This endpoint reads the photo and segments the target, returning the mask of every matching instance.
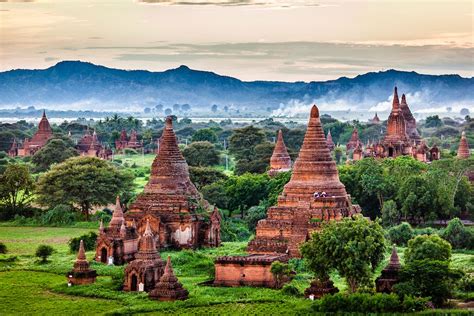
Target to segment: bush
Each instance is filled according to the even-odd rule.
[[[60,204],[40,216],[39,221],[42,225],[49,226],[60,226],[71,225],[75,223],[77,219],[77,212],[70,207],[72,206]]]
[[[104,225],[105,225],[110,222],[110,221],[112,217],[112,211],[111,211],[108,209],[104,209],[104,210],[96,212],[93,217],[93,220],[97,221],[101,221],[102,220]]]
[[[255,232],[255,231],[258,221],[265,218],[267,214],[266,209],[266,204],[261,202],[258,206],[253,206],[247,210],[246,214],[244,218],[244,219],[247,224],[248,228],[251,232]]]
[[[124,154],[127,155],[137,155],[138,153],[135,149],[129,148],[125,148],[124,150]]]
[[[96,245],[97,235],[95,232],[90,232],[89,234],[85,234],[81,236],[73,238],[71,238],[68,242],[69,248],[72,254],[79,250],[80,241],[83,240],[85,250],[88,251],[94,250]]]
[[[289,280],[291,276],[291,270],[288,264],[280,262],[281,261],[274,261],[271,265],[271,267],[270,271],[274,277],[276,282],[275,286],[279,288],[282,286],[284,282]]]
[[[438,234],[439,236],[439,232],[437,229],[430,227],[427,227],[423,228],[417,228],[413,230],[415,235],[415,236],[424,235],[431,235]]]
[[[298,288],[295,286],[291,284],[285,284],[282,289],[282,293],[286,294],[287,295],[296,296],[300,296],[301,294]]]
[[[398,211],[396,202],[392,200],[389,200],[384,203],[381,211],[382,213],[382,223],[384,227],[390,227],[395,225],[399,223],[400,216],[400,212]]]
[[[446,241],[441,238],[437,235],[423,235],[415,237],[408,242],[408,246],[404,254],[405,263],[409,263],[414,261],[427,259],[432,260],[436,260],[445,261],[449,262],[451,257],[451,245]]]
[[[399,246],[406,246],[407,242],[414,237],[414,232],[410,224],[406,222],[404,222],[400,224],[389,229],[387,233],[388,235],[388,239],[393,243],[394,243]]]
[[[246,225],[242,220],[234,218],[224,219],[221,223],[221,240],[224,242],[247,241],[251,234]]]
[[[362,293],[355,293],[350,295],[339,293],[323,296],[320,300],[316,301],[312,307],[315,312],[321,312],[334,313],[338,312],[381,313],[408,312],[419,311],[425,309],[427,300],[418,298],[406,297],[403,300],[398,296],[394,294],[388,294],[378,293],[374,294]]]
[[[7,249],[6,245],[2,242],[0,242],[0,254],[5,254],[7,253]]]
[[[448,224],[446,228],[441,232],[441,237],[449,242],[454,249],[474,249],[474,234],[473,230],[466,228],[459,218],[453,218]]]
[[[41,259],[40,263],[45,263],[47,262],[47,258],[54,252],[54,248],[48,245],[39,245],[35,253],[35,256]]]

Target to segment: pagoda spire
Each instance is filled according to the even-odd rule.
[[[85,250],[84,247],[83,240],[80,240],[79,252],[78,253],[77,260],[86,260]]]
[[[392,104],[392,110],[399,109],[400,109],[400,103],[398,95],[397,87],[395,85],[394,90],[394,92]]]
[[[123,210],[120,202],[120,198],[117,194],[116,200],[116,204],[112,217],[110,223],[111,228],[113,226],[119,229],[124,221],[124,219]]]
[[[466,159],[470,157],[470,150],[469,146],[465,133],[465,131],[463,131],[461,137],[461,138],[458,149],[457,156],[458,158],[462,159]]]
[[[389,264],[387,267],[391,269],[400,269],[401,267],[401,266],[398,254],[395,245],[393,245],[390,259]]]
[[[187,299],[188,295],[188,290],[184,289],[182,285],[178,280],[174,274],[171,263],[171,258],[168,256],[166,265],[163,274],[160,279],[158,283],[156,283],[155,287],[149,294],[150,298],[154,299],[165,300],[169,301],[172,300],[183,300]]]
[[[291,170],[291,159],[289,155],[283,139],[283,135],[280,129],[278,133],[277,140],[273,153],[270,159],[270,166],[269,175],[273,175],[279,172]]]
[[[335,145],[332,138],[331,132],[329,129],[327,136],[327,142],[328,148],[332,151],[335,147]]]

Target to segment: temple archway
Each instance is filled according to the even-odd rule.
[[[137,291],[138,278],[137,278],[136,274],[132,274],[131,279],[130,286],[130,290],[133,291]]]
[[[393,147],[389,147],[388,151],[388,155],[389,157],[393,157],[394,155],[394,148]]]
[[[108,258],[107,252],[107,248],[103,247],[101,250],[101,256],[100,261],[103,263],[107,263],[107,256]]]

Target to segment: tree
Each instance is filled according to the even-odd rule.
[[[212,143],[216,143],[218,140],[217,135],[214,130],[213,130],[209,128],[205,128],[197,131],[192,135],[192,142],[201,142],[206,141]]]
[[[291,269],[290,269],[288,264],[280,262],[281,261],[273,261],[271,265],[270,271],[274,277],[275,281],[275,287],[277,288],[281,288],[281,287],[285,281],[289,279],[291,275]]]
[[[68,144],[65,140],[54,138],[49,140],[47,144],[35,153],[32,158],[32,162],[37,166],[37,171],[44,171],[48,169],[53,164],[62,162],[71,157],[78,156],[78,152],[74,149],[72,143]]]
[[[435,234],[433,235],[421,235],[414,238],[408,241],[408,246],[404,253],[405,263],[409,263],[413,262],[417,260],[423,260],[425,259],[443,261],[449,261],[451,257],[451,245],[446,241],[439,236]]]
[[[18,164],[9,164],[4,172],[0,177],[0,202],[11,212],[4,217],[9,218],[18,213],[19,210],[27,206],[32,200],[35,187],[34,181],[26,165]]]
[[[43,205],[47,205],[53,208],[55,204],[77,205],[88,220],[89,216],[89,212],[92,206],[105,205],[114,201],[116,196],[123,193],[129,193],[133,188],[133,175],[125,171],[119,170],[108,162],[94,157],[74,157],[52,167],[50,171],[41,176],[38,181],[38,202]]]
[[[229,212],[235,210],[240,211],[242,219],[245,215],[245,211],[251,207],[259,204],[261,200],[265,199],[268,194],[268,177],[266,174],[260,175],[256,175],[247,173],[243,175],[230,177],[225,183],[225,188],[226,196],[229,198],[228,207]]]
[[[226,181],[222,180],[203,186],[200,190],[206,200],[210,203],[216,206],[220,209],[228,209],[229,203],[230,198],[226,194],[226,190],[225,186],[226,182]]]
[[[425,122],[425,126],[429,128],[432,127],[438,127],[442,126],[442,122],[438,115],[432,115],[434,116],[429,116],[427,117]]]
[[[448,222],[447,228],[442,231],[441,237],[449,242],[453,248],[458,249],[463,249],[461,248],[470,249],[474,249],[474,231],[466,228],[459,218],[455,218]]]
[[[397,208],[396,202],[392,200],[387,200],[384,204],[382,208],[382,222],[385,227],[390,227],[396,225],[400,222],[400,213]]]
[[[192,143],[183,150],[183,155],[190,166],[196,166],[200,167],[211,166],[218,164],[220,160],[220,156],[218,152],[213,144],[207,141],[198,141]]]
[[[401,206],[401,210],[405,219],[409,219],[413,222],[417,223],[423,221],[428,217],[432,217],[434,212],[435,207],[434,202],[436,198],[432,187],[423,175],[414,175],[407,179],[400,188],[397,195],[397,199]]]
[[[333,221],[323,224],[321,231],[313,233],[312,238],[301,247],[301,253],[307,264],[309,269],[321,280],[327,280],[331,271],[336,270],[340,276],[344,277],[349,287],[349,291],[352,293],[363,287],[373,288],[373,283],[372,279],[374,270],[383,259],[385,252],[385,241],[383,228],[376,222],[371,221],[359,215],[353,219],[345,218],[339,222]]]
[[[239,129],[235,129],[229,139],[229,152],[235,156],[237,160],[244,159],[251,161],[255,154],[255,146],[264,142],[265,140],[265,135],[261,129],[251,126]]]
[[[41,259],[40,263],[45,263],[47,262],[47,258],[54,252],[54,248],[48,245],[39,245],[35,253],[35,256]]]
[[[250,160],[245,159],[241,159],[237,161],[235,168],[235,173],[239,175],[243,174],[247,172],[252,173],[264,173],[268,169],[270,161],[274,148],[274,144],[268,142],[264,142],[255,146],[254,150],[255,154]]]
[[[212,168],[198,167],[190,167],[189,169],[190,177],[191,181],[195,184],[198,189],[216,182],[227,179],[227,176],[222,172],[218,170]]]
[[[402,222],[402,223],[396,226],[390,228],[387,233],[388,237],[392,243],[394,243],[400,246],[405,246],[409,240],[413,238],[415,233],[414,232],[410,224],[406,222]]]

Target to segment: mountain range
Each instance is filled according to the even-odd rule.
[[[383,111],[389,109],[393,87],[398,86],[399,92],[407,94],[408,101],[413,111],[426,111],[437,108],[450,108],[453,112],[462,108],[474,109],[474,78],[464,78],[458,75],[427,75],[404,71],[390,70],[362,74],[352,78],[342,77],[336,80],[305,82],[254,81],[248,82],[207,71],[194,70],[184,66],[160,72],[115,69],[80,61],[62,61],[49,68],[40,70],[25,70],[19,69],[0,72],[0,108],[6,108],[32,106],[45,108],[106,111],[140,111],[147,107],[153,108],[159,104],[171,108],[173,104],[189,104],[192,110],[209,109],[216,103],[221,110],[224,106],[243,111],[271,111],[285,113],[296,111],[299,105],[315,102],[330,110]]]

